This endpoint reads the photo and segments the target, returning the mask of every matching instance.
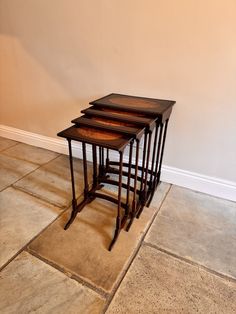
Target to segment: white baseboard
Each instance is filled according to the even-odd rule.
[[[38,134],[7,126],[3,125],[0,125],[0,136],[17,141],[34,146],[40,147],[46,149],[62,154],[68,154],[68,148],[67,141],[61,138],[53,138]],[[75,157],[79,157],[78,158],[82,156],[80,152],[82,148],[80,144],[78,143],[73,143],[73,148],[75,151]]]
[[[236,201],[236,182],[225,180],[219,178],[213,177],[208,176],[180,169],[163,165],[162,169],[161,180],[165,182],[188,188],[193,190],[211,195],[233,201]]]
[[[214,196],[219,197],[233,201],[236,201],[236,182],[229,181],[196,173],[164,165],[163,164],[162,170],[161,181],[177,185]],[[54,138],[49,137],[14,128],[2,125],[0,125],[0,136],[4,137],[31,145],[54,151],[60,153],[64,154],[68,154],[68,149],[66,140]],[[80,144],[73,142],[72,147],[74,156],[80,158],[82,157],[82,148]],[[87,156],[88,160],[92,160],[92,152],[90,147],[89,147]],[[115,158],[118,156],[114,153],[111,158]],[[127,156],[124,160],[127,161]]]

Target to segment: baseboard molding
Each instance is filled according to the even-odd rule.
[[[60,138],[53,138],[38,134],[7,126],[3,125],[0,125],[0,136],[27,144],[34,146],[40,147],[46,149],[62,154],[68,154],[68,148],[66,140],[64,140]],[[81,157],[80,152],[82,148],[80,144],[74,143],[73,142],[73,147],[75,151],[76,156],[74,157]]]
[[[193,190],[211,195],[233,201],[236,201],[236,182],[220,179],[221,178],[212,177],[196,173],[180,169],[163,165],[162,170],[161,180],[169,183],[188,188]]]
[[[197,191],[233,201],[236,201],[236,182],[229,181],[196,173],[164,165],[163,164],[162,171],[161,180],[165,182],[188,188]],[[0,136],[4,137],[31,145],[54,151],[63,154],[68,154],[68,149],[66,140],[48,137],[46,136],[33,133],[26,131],[3,125],[0,125]],[[72,147],[74,156],[78,158],[82,158],[82,148],[80,144],[73,142]],[[92,160],[92,150],[90,146],[88,150],[87,156],[88,160]],[[117,154],[112,154],[112,158],[118,158]],[[128,158],[125,155],[126,162]]]

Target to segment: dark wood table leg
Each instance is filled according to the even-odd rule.
[[[149,161],[151,147],[152,133],[153,132],[149,132],[148,137],[148,141],[147,154],[146,159],[145,172],[145,176],[143,188],[143,193],[141,203],[141,205],[137,214],[136,217],[139,218],[142,212],[147,200],[147,183],[148,179]]]
[[[109,246],[109,249],[108,249],[110,252],[117,239],[119,235],[121,228],[121,199],[122,185],[122,181],[123,155],[123,151],[122,151],[120,152],[119,153],[120,156],[119,161],[119,180],[118,197],[118,204],[117,211],[116,226],[114,236]]]
[[[149,188],[151,192],[154,187],[154,167],[156,158],[154,157],[156,157],[157,143],[158,132],[159,122],[156,122],[155,132],[153,145],[152,149],[153,148],[152,154],[151,169],[149,184]]]
[[[71,176],[72,192],[72,213],[77,211],[77,203],[75,191],[75,185],[74,176],[73,163],[72,148],[71,143],[71,139],[66,139],[68,140],[69,154],[70,170]],[[68,228],[67,224],[64,229],[66,230]]]
[[[71,145],[71,141],[69,140],[68,139],[69,145],[69,151],[70,167],[71,171],[72,191],[73,199],[72,208],[72,212],[70,218],[66,224],[64,228],[65,230],[69,228],[69,227],[77,216],[78,212],[80,212],[86,204],[90,202],[90,200],[88,194],[89,190],[88,179],[87,167],[86,148],[86,144],[82,142],[83,156],[83,161],[84,181],[84,197],[83,201],[79,204],[77,206],[75,195],[74,175],[73,166],[73,161]]]
[[[126,200],[126,204],[125,215],[125,219],[124,221],[125,223],[129,215],[129,202],[130,188],[131,178],[132,162],[133,143],[133,141],[130,142],[129,158],[128,175],[127,179],[127,183]]]
[[[165,124],[161,123],[160,127],[157,152],[156,159],[154,178],[152,191],[150,197],[148,201],[148,205],[146,206],[149,206],[152,200],[156,189],[160,181],[161,169],[164,151],[165,142],[166,138],[168,123],[168,118],[165,122]],[[164,134],[163,131],[163,127],[164,129]]]
[[[132,224],[136,214],[137,204],[137,197],[136,199],[137,191],[137,186],[138,170],[139,152],[139,145],[140,143],[138,139],[136,142],[136,151],[135,166],[135,170],[134,187],[133,195],[132,208],[131,213],[130,220],[126,228],[126,231],[130,231],[129,230]]]

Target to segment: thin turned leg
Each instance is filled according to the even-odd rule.
[[[87,164],[86,149],[86,145],[83,141],[82,143],[83,159],[84,181],[84,198],[87,198],[89,189],[88,178]]]
[[[157,154],[156,159],[155,172],[153,186],[152,190],[151,195],[148,202],[148,207],[151,202],[153,198],[155,191],[160,180],[161,169],[164,151],[165,142],[166,138],[168,124],[168,120],[166,120],[165,125],[165,127],[162,123],[160,126],[160,130],[158,144]],[[163,132],[163,125],[164,127],[164,135]]]
[[[77,206],[75,196],[74,177],[73,165],[72,156],[71,143],[69,140],[69,148],[70,162],[71,174],[72,188],[73,200],[75,200],[75,205],[72,205],[72,211],[70,219],[69,219],[64,228],[65,230],[69,228],[69,227],[72,223],[76,217],[78,212],[80,212],[83,208],[88,202],[89,201],[88,194],[88,180],[87,167],[86,148],[86,144],[84,143],[82,143],[83,155],[83,161],[84,181],[84,198],[82,202],[78,205]]]
[[[133,144],[133,141],[131,141],[130,145],[129,158],[128,175],[127,181],[127,185],[126,202],[125,217],[127,220],[127,218],[129,214],[129,201],[130,187],[131,177],[132,161]]]
[[[118,197],[118,204],[117,211],[116,226],[114,236],[109,246],[109,249],[108,249],[110,252],[115,243],[119,235],[121,228],[121,200],[122,182],[122,177],[123,159],[123,152],[119,152],[120,156],[119,161],[119,180]]]
[[[160,180],[161,172],[162,163],[164,152],[165,143],[166,139],[167,132],[168,122],[170,120],[166,120],[164,129],[164,133],[162,142],[161,153],[159,165],[158,171],[158,175],[155,187],[157,187],[158,184]]]
[[[154,171],[155,159],[156,153],[157,139],[159,126],[159,122],[156,122],[155,133],[153,147],[152,160],[151,169],[150,182],[150,186],[152,190],[153,187],[153,180],[152,182]]]
[[[145,131],[144,140],[143,156],[142,161],[142,171],[141,175],[140,192],[140,201],[142,201],[143,193],[143,185],[144,181],[145,165],[146,154],[147,146],[147,135],[148,135],[147,131]]]
[[[102,156],[101,154],[102,160],[102,165],[103,171],[104,173],[105,163],[104,150],[103,146],[101,149]]]
[[[161,146],[162,141],[163,127],[163,123],[160,124],[160,129],[158,141],[157,153],[156,157],[156,161],[154,175],[154,184],[153,195],[154,193],[156,184],[158,173],[158,167],[160,158]]]
[[[73,159],[72,152],[71,139],[66,139],[68,140],[69,154],[70,170],[71,176],[72,192],[72,212],[77,210],[77,203],[75,191],[74,173],[73,166]],[[65,228],[66,230],[66,227]]]
[[[109,150],[107,147],[106,152],[106,172],[109,167]]]
[[[149,161],[151,146],[152,133],[150,131],[149,135],[148,144],[147,152],[146,165],[145,177],[144,182],[143,195],[140,209],[139,210],[136,217],[139,218],[142,212],[147,200],[147,183],[148,175],[149,165]]]
[[[93,187],[96,187],[98,182],[97,165],[97,150],[96,145],[92,145],[93,162]]]
[[[155,192],[156,184],[158,176],[158,166],[160,157],[161,147],[162,140],[163,128],[163,123],[161,123],[158,127],[160,126],[159,130],[158,139],[158,143],[156,156],[155,165],[154,175],[153,182],[152,186],[151,195],[148,202],[148,207],[151,202]]]
[[[99,150],[99,177],[102,177],[103,173],[102,160],[102,149],[99,145],[98,152]]]
[[[126,228],[126,231],[130,231],[129,230],[132,224],[136,214],[137,202],[136,198],[137,192],[137,187],[138,169],[139,151],[139,140],[137,140],[136,143],[136,158],[135,162],[136,162],[135,166],[135,170],[134,187],[133,197],[132,208],[130,220]]]

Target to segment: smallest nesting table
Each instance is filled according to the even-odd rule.
[[[130,195],[130,187],[131,173],[132,157],[133,143],[135,138],[140,139],[144,131],[143,128],[120,127],[109,125],[110,130],[95,121],[81,117],[77,121],[77,125],[68,128],[58,133],[58,136],[68,139],[72,189],[72,211],[71,216],[64,228],[66,230],[74,220],[78,212],[82,210],[84,206],[91,202],[96,198],[101,198],[117,204],[117,210],[116,225],[114,235],[108,249],[111,250],[118,237],[120,231],[124,226],[129,217],[130,211],[129,201]],[[71,142],[72,140],[82,142],[83,161],[84,181],[84,188],[83,199],[78,205],[76,200],[73,165],[73,160]],[[118,172],[119,176],[119,181],[109,180],[109,176],[106,175],[105,168],[109,161],[108,150],[113,150],[119,152],[119,168]],[[92,187],[89,187],[87,167],[86,144],[91,144],[93,153],[93,180]],[[129,151],[129,162],[127,184],[122,183],[123,163],[123,153],[128,144],[130,144]],[[97,192],[99,190],[104,186],[100,183],[109,183],[114,185],[118,185],[118,194],[116,198]],[[133,217],[135,214],[138,168],[137,166],[134,177],[134,185],[132,189],[133,195],[133,204],[132,209]],[[121,195],[122,185],[126,190],[126,201],[124,204],[121,200]],[[106,165],[105,166],[104,153],[104,149],[107,149]],[[138,164],[138,154],[136,157],[136,164]],[[98,163],[99,158],[99,168],[97,167]]]

